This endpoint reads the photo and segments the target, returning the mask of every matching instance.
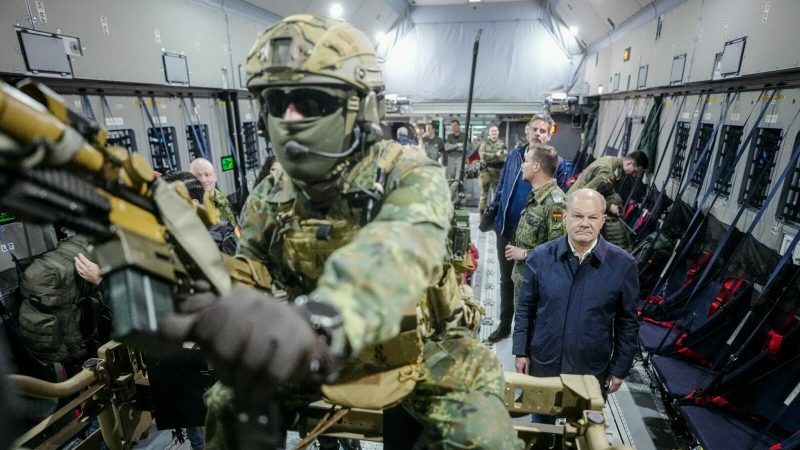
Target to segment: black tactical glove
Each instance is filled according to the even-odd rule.
[[[197,343],[212,363],[218,376],[221,381],[255,400],[268,397],[277,386],[289,380],[300,383],[319,380],[326,375],[328,355],[327,336],[315,332],[307,319],[298,308],[286,303],[279,303],[269,295],[251,289],[236,288],[229,294],[219,298],[212,293],[202,293],[189,298],[179,306],[182,313],[161,320],[159,326],[168,338],[181,341],[191,340]]]

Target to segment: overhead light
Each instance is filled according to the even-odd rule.
[[[476,3],[481,2],[481,0],[469,0],[469,3]]]
[[[386,33],[382,32],[383,31],[379,31],[375,33],[375,38],[376,42],[380,43],[384,41],[387,38]]]
[[[574,36],[577,36],[578,32],[578,28],[575,26],[570,26],[569,29],[570,33]]]
[[[340,4],[336,3],[335,3],[331,5],[329,12],[331,17],[336,18],[341,18],[343,14],[343,8]]]

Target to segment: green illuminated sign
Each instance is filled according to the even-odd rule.
[[[14,222],[18,219],[7,212],[4,211],[0,211],[0,224],[4,224],[12,222]]]
[[[235,167],[235,161],[233,156],[225,156],[220,159],[222,160],[221,161],[222,171],[229,171],[234,169]]]

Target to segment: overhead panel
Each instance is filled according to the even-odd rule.
[[[378,32],[387,32],[397,18],[397,14],[390,5],[383,1],[364,1],[362,6],[357,8],[349,14],[348,19],[349,22],[364,32],[370,40],[375,41],[375,34]]]
[[[636,0],[588,0],[597,13],[605,23],[610,19],[617,26],[618,26],[641,9]]]
[[[246,2],[263,9],[281,16],[286,16],[300,13],[304,11],[307,11],[313,0],[296,0],[289,2],[281,0],[245,0]]]
[[[555,10],[567,26],[574,26],[578,28],[578,38],[589,44],[596,41],[606,35],[611,29],[610,25],[598,15],[594,8],[589,2],[589,0],[561,0],[555,4]]]

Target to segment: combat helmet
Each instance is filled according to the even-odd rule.
[[[317,184],[329,179],[343,160],[370,141],[380,136],[380,121],[383,116],[382,96],[384,83],[372,44],[362,32],[343,21],[306,15],[292,15],[268,28],[259,37],[247,57],[247,87],[259,100],[263,123],[278,158],[287,173],[302,186]],[[285,116],[288,107],[300,115],[290,118]]]

